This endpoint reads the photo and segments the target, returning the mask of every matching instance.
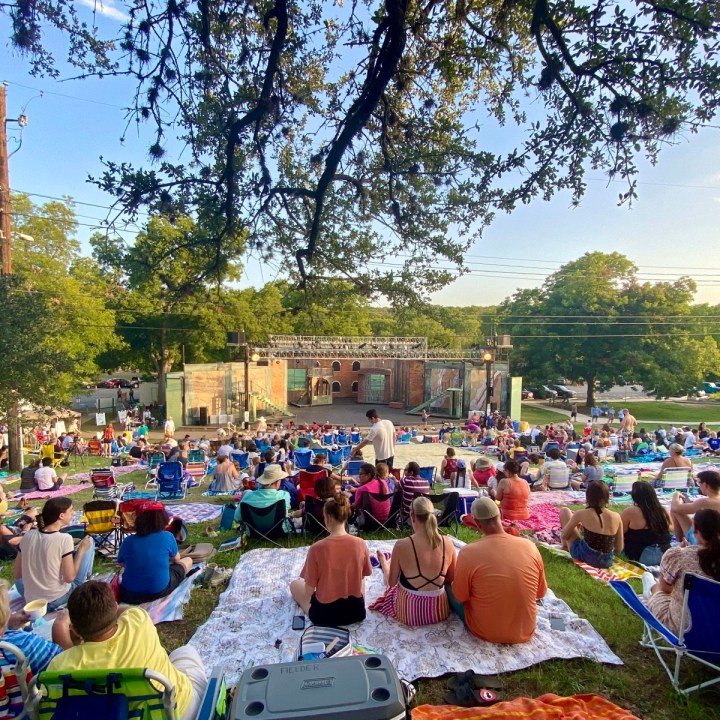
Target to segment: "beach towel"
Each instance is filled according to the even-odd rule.
[[[463,720],[488,719],[505,720],[509,718],[516,720],[579,720],[595,720],[600,717],[606,720],[640,720],[636,716],[599,695],[581,694],[565,697],[550,694],[546,694],[534,699],[521,697],[508,701],[500,702],[489,707],[466,708],[446,705],[437,706],[423,705],[413,708],[412,713],[412,720]]]
[[[539,542],[538,544],[556,556],[563,557],[569,559],[595,579],[605,582],[609,582],[613,580],[625,580],[633,578],[641,579],[645,569],[639,565],[625,560],[618,556],[615,556],[613,563],[610,567],[606,569],[596,568],[580,561],[572,559],[569,552],[556,546],[543,542]]]
[[[504,521],[503,525],[511,525],[522,531],[529,530],[536,534],[537,539],[552,544],[560,542],[560,535],[561,527],[559,517],[559,508],[553,504],[547,503],[543,503],[529,508],[530,517],[525,520],[520,520]]]
[[[136,465],[114,467],[112,468],[115,479],[125,474],[141,469],[139,465],[135,464]],[[90,482],[90,472],[83,472],[69,475],[67,480],[75,480],[79,481]]]
[[[375,649],[388,656],[401,676],[409,680],[471,669],[480,674],[493,674],[521,669],[552,658],[586,657],[596,661],[618,665],[622,663],[588,621],[579,617],[550,590],[538,608],[537,632],[529,642],[515,645],[498,645],[475,639],[454,614],[443,623],[416,628],[408,627],[377,612],[369,611],[364,622],[350,626],[353,644]],[[292,617],[300,612],[289,593],[289,582],[298,576],[307,555],[307,546],[289,549],[256,549],[241,555],[229,584],[209,618],[195,633],[190,642],[199,652],[207,667],[221,665],[232,685],[249,664],[275,663],[293,660],[300,633],[291,629]],[[371,604],[386,590],[381,569],[375,569],[366,580],[366,606]],[[370,554],[392,551],[393,541],[368,541]],[[550,617],[562,618],[566,628],[563,632],[550,627]],[[458,548],[464,544],[454,540]]]

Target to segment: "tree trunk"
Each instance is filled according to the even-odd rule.
[[[592,375],[587,377],[587,392],[586,403],[588,408],[592,408],[595,404],[595,394],[596,376]]]
[[[24,463],[23,440],[22,426],[20,420],[19,402],[17,400],[8,413],[7,419],[9,448],[9,470],[12,472],[20,471],[23,467]]]

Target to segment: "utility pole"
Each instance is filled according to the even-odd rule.
[[[5,275],[11,274],[11,228],[9,171],[7,139],[6,83],[0,85],[0,232],[2,236],[0,240],[0,274]]]
[[[11,234],[10,191],[7,134],[6,82],[0,85],[0,236],[0,275],[8,279],[11,274]],[[24,462],[22,429],[20,419],[19,398],[16,398],[11,407],[6,407],[9,445],[9,468],[12,473],[21,470]]]

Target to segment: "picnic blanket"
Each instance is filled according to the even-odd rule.
[[[147,611],[155,625],[160,623],[181,620],[184,614],[184,605],[189,601],[194,582],[202,573],[205,563],[199,563],[200,572],[185,578],[175,590],[167,596],[151,602],[138,605]],[[26,602],[13,585],[9,592],[11,613],[21,612]],[[106,582],[110,582],[115,576],[114,572],[96,575],[93,579]],[[44,619],[49,623],[54,620],[56,613],[49,613]]]
[[[528,499],[528,506],[531,511],[534,506],[549,504],[555,506],[565,506],[575,504],[585,504],[585,491],[561,490],[551,490],[549,491],[542,491],[532,492]]]
[[[34,491],[22,493],[13,491],[13,500],[23,498],[28,500],[41,499],[47,499],[55,497],[61,497],[71,495],[93,487],[86,484],[63,484],[57,491]]]
[[[587,694],[580,694],[567,697],[562,697],[549,693],[534,699],[522,697],[498,703],[489,707],[478,707],[468,708],[444,705],[439,706],[421,705],[412,710],[412,720],[473,720],[477,718],[503,720],[509,718],[534,720],[595,720],[600,717],[609,720],[640,720],[636,716],[599,695]]]
[[[518,670],[552,658],[586,657],[596,661],[618,665],[622,663],[588,621],[577,616],[566,604],[549,591],[538,611],[537,631],[529,642],[515,645],[497,645],[474,638],[454,614],[444,623],[418,628],[407,627],[374,611],[369,611],[365,622],[350,626],[353,644],[375,649],[387,655],[403,678],[437,677],[449,672],[471,669],[478,673],[490,674]],[[298,576],[307,555],[307,546],[290,549],[256,549],[242,555],[231,578],[230,583],[210,617],[195,633],[190,642],[199,652],[207,667],[221,665],[232,685],[249,664],[276,663],[294,659],[300,634],[291,629],[292,616],[299,612],[288,590],[289,582]],[[368,606],[385,591],[382,571],[376,568],[366,580],[366,602]],[[368,541],[371,557],[377,550],[392,551],[394,541]],[[550,627],[550,617],[562,617],[567,630],[555,630]],[[455,539],[457,548],[465,545]]]
[[[165,505],[167,513],[175,517],[180,517],[186,523],[202,523],[210,521],[219,517],[222,512],[223,506],[209,503],[189,503],[180,505]]]
[[[633,578],[641,579],[646,569],[636,564],[625,560],[618,556],[615,556],[613,564],[607,569],[596,568],[580,561],[572,559],[569,552],[559,547],[543,542],[537,543],[546,549],[554,555],[572,560],[578,566],[584,570],[591,576],[600,581],[609,582],[613,580],[625,580]]]
[[[119,476],[142,469],[137,463],[133,465],[125,466],[112,467],[113,475],[116,480]],[[90,482],[90,472],[85,472],[72,474],[68,476],[68,480],[75,480],[87,482]]]

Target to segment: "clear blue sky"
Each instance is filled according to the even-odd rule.
[[[538,286],[546,275],[590,250],[620,251],[638,265],[640,280],[670,280],[682,274],[694,277],[698,284],[697,302],[720,303],[720,244],[717,237],[720,217],[720,147],[718,130],[707,130],[697,135],[686,134],[662,153],[657,167],[641,164],[637,198],[632,207],[617,207],[618,194],[626,188],[621,182],[607,185],[600,172],[589,172],[587,192],[579,208],[571,208],[568,194],[559,194],[549,202],[537,200],[509,215],[499,215],[468,254],[468,263],[473,272],[432,296],[435,302],[448,305],[495,304],[520,288]],[[23,111],[31,120],[23,132],[21,148],[10,158],[10,180],[14,190],[56,197],[70,195],[77,201],[78,237],[84,241],[94,230],[89,227],[104,219],[111,199],[86,181],[88,176],[101,174],[100,156],[115,161],[146,162],[145,151],[150,142],[150,133],[131,124],[128,131],[125,107],[131,103],[132,84],[122,79],[86,80],[60,82],[29,76],[27,64],[5,46],[0,49],[1,80],[8,80],[8,117],[16,117]],[[263,270],[252,260],[247,266],[246,281],[258,285],[277,276],[274,270]],[[107,17],[97,17],[102,31],[117,28],[118,11],[107,1],[104,6]],[[17,125],[8,125],[11,153],[16,147]],[[7,16],[0,16],[0,33],[5,40],[9,34]]]

